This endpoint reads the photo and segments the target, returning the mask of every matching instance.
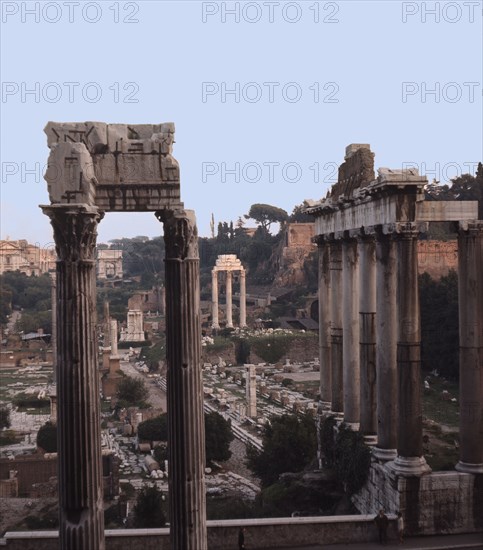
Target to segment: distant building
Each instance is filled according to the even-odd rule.
[[[33,275],[37,276],[47,272],[55,267],[56,253],[53,247],[41,247],[29,243],[25,240],[18,240],[14,241],[8,239],[0,241],[0,274],[12,271],[19,271],[29,276]]]
[[[122,263],[123,251],[114,249],[98,249],[97,254],[97,275],[98,279],[123,279],[123,270]]]

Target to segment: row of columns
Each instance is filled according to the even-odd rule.
[[[322,406],[368,437],[378,435],[374,455],[381,461],[394,460],[393,467],[398,474],[420,475],[430,470],[423,457],[422,440],[422,384],[420,368],[420,325],[417,242],[419,233],[415,223],[380,225],[364,230],[319,236],[319,302],[321,394]],[[460,446],[461,458],[456,469],[473,473],[483,473],[483,295],[482,272],[483,222],[475,222],[459,231],[460,379]]]
[[[218,297],[218,272],[223,270],[215,267],[212,271],[212,327],[216,329],[220,329],[218,311],[219,304]],[[233,271],[228,269],[224,270],[226,275],[226,328],[233,328],[233,309],[232,272]],[[239,325],[242,329],[247,326],[246,321],[246,271],[242,268],[239,269],[240,279],[240,321]]]
[[[98,224],[104,215],[97,207],[85,204],[60,204],[42,207],[45,214],[49,216],[53,227],[58,259],[56,264],[58,433],[59,541],[61,550],[105,550],[101,451],[99,382],[97,361],[95,248]],[[155,214],[164,225],[166,250],[167,329],[167,367],[168,444],[170,467],[170,530],[171,548],[178,550],[207,550],[204,470],[205,464],[202,379],[201,370],[201,330],[198,237],[193,213],[188,211],[160,211]],[[111,345],[115,354],[117,329],[113,323]]]
[[[359,429],[366,436],[377,436],[377,445],[374,451],[375,456],[384,461],[395,459],[394,467],[401,473],[421,474],[429,469],[422,456],[422,389],[420,375],[420,341],[417,272],[417,245],[418,231],[414,224],[402,224],[322,236],[319,239],[319,259],[320,265],[319,298],[321,387],[321,398],[325,406],[342,419],[355,430]]]

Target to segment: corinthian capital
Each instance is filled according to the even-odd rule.
[[[173,259],[182,260],[199,258],[198,249],[198,233],[194,211],[188,210],[162,210],[156,212],[156,217],[163,223],[164,229],[164,238],[166,250],[166,260]]]
[[[95,261],[95,256],[97,233],[97,226],[105,214],[96,207],[80,204],[71,204],[69,205],[61,205],[41,206],[42,210],[50,219],[54,232],[54,238],[56,245],[56,251],[60,260],[65,261]]]

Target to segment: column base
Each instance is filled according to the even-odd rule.
[[[234,328],[233,324],[231,323],[227,323],[225,326],[225,328]]]
[[[343,422],[344,416],[343,412],[341,411],[337,411],[329,410],[329,415],[334,416],[337,422],[338,423],[339,423]]]
[[[220,325],[218,324],[212,324],[211,328],[217,330],[221,329],[220,328]]]
[[[344,421],[344,422],[353,432],[359,431],[360,425],[360,423],[358,422],[348,422]]]
[[[322,413],[327,413],[331,412],[331,402],[321,401],[319,401],[318,406],[318,411],[320,411]]]
[[[380,448],[376,446],[376,447],[373,448],[372,453],[375,458],[379,461],[382,462],[386,462],[394,460],[397,456],[397,449],[386,449]]]
[[[373,434],[368,434],[370,435],[364,435],[364,442],[367,446],[374,447],[377,445],[377,435]]]
[[[395,474],[403,476],[421,476],[430,473],[431,469],[424,457],[405,457],[397,456],[395,460],[387,465]]]
[[[483,465],[482,463],[478,464],[468,463],[460,461],[456,464],[455,469],[458,471],[463,473],[476,474],[483,474]]]

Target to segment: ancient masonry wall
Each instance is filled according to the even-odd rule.
[[[458,271],[458,244],[456,240],[448,241],[426,240],[418,241],[418,269],[420,274],[426,272],[434,279],[439,279],[444,276],[448,275],[450,270]]]
[[[405,519],[407,535],[426,534],[461,533],[475,531],[483,531],[483,477],[454,471],[432,473],[421,477],[403,477],[395,475],[393,471],[385,465],[373,461],[370,471],[369,479],[364,488],[352,498],[354,504],[361,514],[375,513],[381,508],[392,514],[401,511]]]

